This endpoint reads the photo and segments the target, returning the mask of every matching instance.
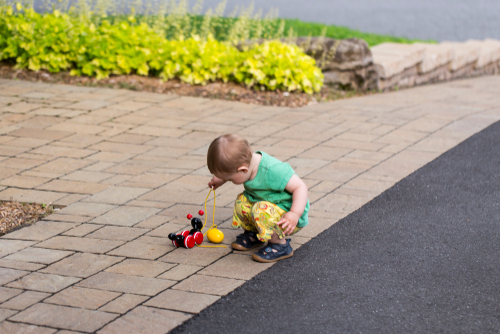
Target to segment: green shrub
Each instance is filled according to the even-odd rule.
[[[201,84],[219,79],[225,82],[230,81],[243,82],[234,76],[238,73],[242,64],[243,54],[239,52],[236,48],[228,44],[222,43],[210,37],[206,40],[200,40],[197,36],[184,40],[165,41],[162,46],[155,55],[155,59],[150,63],[153,69],[161,71],[160,77],[165,80],[177,77],[183,81],[192,84]]]
[[[321,89],[323,78],[321,71],[315,64],[314,60],[297,47],[276,41],[272,41],[240,51],[234,45],[216,40],[210,35],[205,39],[201,39],[197,36],[175,40],[168,40],[144,22],[137,24],[135,16],[113,22],[101,17],[98,24],[77,16],[62,14],[57,10],[52,13],[39,14],[30,9],[21,11],[20,4],[15,14],[10,6],[0,14],[0,60],[15,60],[17,67],[26,67],[35,71],[43,69],[53,72],[70,69],[72,75],[86,75],[104,78],[112,74],[123,74],[136,73],[140,75],[154,75],[166,80],[176,77],[189,84],[203,84],[217,80],[241,82],[248,86],[262,89],[301,90],[310,94]]]
[[[71,56],[75,67],[70,73],[74,75],[79,75],[84,74],[90,76],[95,76],[99,79],[107,77],[111,74],[119,75],[134,72],[140,75],[149,75],[150,69],[149,62],[156,51],[155,48],[162,47],[164,40],[145,24],[134,25],[124,22],[115,25],[111,25],[108,21],[103,21],[97,28],[94,24],[79,27],[78,32],[74,38],[71,50]]]
[[[251,86],[255,84],[261,85],[270,89],[275,89],[302,90],[308,93],[316,92],[321,89],[324,77],[322,71],[317,67],[314,59],[304,53],[298,46],[286,44],[276,41],[270,41],[254,47],[244,53],[245,59],[242,66],[236,76],[239,81]]]
[[[74,32],[73,34],[72,24],[68,15],[62,15],[58,12],[51,14],[45,14],[43,17],[39,14],[35,13],[33,9],[27,9],[23,15],[14,15],[9,7],[4,13],[0,12],[0,60],[9,59],[14,59],[20,68],[27,67],[32,70],[46,69],[52,72],[58,72],[70,68],[72,60],[71,48]],[[20,4],[17,9],[21,9]]]

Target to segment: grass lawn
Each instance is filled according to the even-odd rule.
[[[424,41],[393,36],[362,32],[345,27],[311,22],[304,22],[297,19],[285,19],[285,31],[288,31],[291,27],[298,36],[320,36],[326,30],[326,37],[337,39],[359,38],[364,40],[371,46],[373,46],[385,42],[406,43],[421,42],[438,43],[435,41]]]

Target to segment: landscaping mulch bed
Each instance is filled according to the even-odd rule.
[[[21,203],[12,201],[4,202],[0,201],[0,236],[5,234],[22,226],[31,224],[45,217],[53,212],[53,207],[45,204],[25,203]]]
[[[0,79],[17,79],[27,81],[66,84],[82,86],[130,89],[131,90],[167,94],[174,94],[185,96],[201,97],[270,106],[295,107],[301,107],[313,104],[367,94],[367,92],[347,90],[326,86],[319,92],[312,95],[298,92],[264,91],[248,88],[242,84],[232,83],[214,82],[203,86],[186,84],[177,79],[162,82],[159,78],[134,75],[120,75],[98,80],[94,78],[84,76],[80,77],[72,76],[68,72],[50,73],[43,70],[35,72],[27,69],[15,69],[12,64],[4,62],[0,64]]]

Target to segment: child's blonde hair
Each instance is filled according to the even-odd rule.
[[[249,144],[248,141],[239,135],[235,134],[226,134],[215,139],[209,147],[207,155],[207,163],[209,171],[213,174],[216,173],[236,173],[241,166],[249,166],[253,153]]]

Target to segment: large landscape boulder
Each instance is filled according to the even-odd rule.
[[[315,37],[310,38],[306,37],[299,37],[294,42],[301,47],[305,53],[316,59],[318,65],[322,70],[325,76],[325,83],[335,85],[358,89],[370,89],[376,87],[376,72],[374,67],[372,54],[367,43],[363,40],[354,38],[342,40],[336,40],[331,38]]]

